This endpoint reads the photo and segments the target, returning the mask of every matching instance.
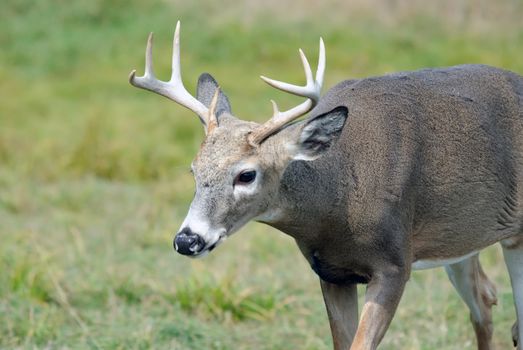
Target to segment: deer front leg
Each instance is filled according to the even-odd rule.
[[[355,337],[350,350],[375,350],[382,339],[392,319],[403,292],[409,273],[408,269],[398,268],[390,268],[386,271],[375,274],[372,278],[367,287],[365,298],[365,302]]]
[[[338,285],[327,282],[320,279],[320,283],[324,300],[328,315],[332,336],[334,346],[334,350],[347,350],[351,346],[358,323],[358,305],[357,284]]]

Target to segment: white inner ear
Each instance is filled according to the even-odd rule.
[[[314,132],[315,130],[314,122],[312,122],[312,123],[305,126],[302,131],[299,139],[300,143],[302,143],[309,139]]]
[[[292,160],[296,160],[311,161],[316,159],[320,157],[321,154],[316,154],[306,153],[302,151],[301,147],[297,143],[293,142],[289,142],[285,144],[285,148],[290,155]],[[300,141],[301,143],[301,139],[300,137]]]
[[[317,159],[320,155],[318,154],[313,156],[309,154],[301,153],[302,152],[298,153],[293,157],[293,160],[297,160],[310,161]]]

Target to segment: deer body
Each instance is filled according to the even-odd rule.
[[[391,253],[397,254],[404,250],[403,265],[422,260],[442,260],[463,256],[521,232],[523,192],[517,190],[523,185],[523,104],[523,77],[490,67],[470,65],[445,69],[428,70],[340,83],[323,97],[310,115],[324,114],[340,104],[349,110],[346,124],[337,142],[328,152],[313,162],[295,161],[289,164],[282,179],[279,196],[272,206],[285,213],[280,220],[269,223],[294,237],[302,248],[328,258],[334,265],[347,266],[347,259],[364,262],[366,257],[356,258],[357,254],[368,254],[368,250],[396,247]]]
[[[502,242],[512,282],[518,319],[523,319],[523,83],[523,76],[488,66],[472,65],[399,73],[386,76],[341,82],[319,99],[325,63],[324,47],[321,41],[318,71],[314,79],[307,60],[300,50],[308,84],[302,87],[262,78],[271,85],[308,99],[289,111],[280,112],[274,102],[274,116],[263,125],[234,118],[228,100],[210,75],[204,74],[199,78],[197,98],[193,98],[182,85],[179,61],[179,23],[174,38],[173,74],[170,82],[156,81],[152,68],[152,36],[148,41],[145,76],[137,78],[132,72],[130,80],[133,85],[159,93],[195,111],[204,125],[206,137],[192,165],[196,183],[195,197],[174,242],[178,253],[194,257],[205,255],[251,219],[264,222],[292,236],[314,271],[318,274],[329,318],[335,349],[375,349],[385,333],[397,307],[412,268],[444,265],[452,283],[470,309],[479,349],[491,349],[492,328],[490,307],[496,302],[495,289],[482,270],[476,252],[497,242]],[[357,283],[367,283],[365,302],[358,322]],[[523,337],[522,327],[513,327],[514,342]],[[299,122],[288,123],[313,108],[308,119]]]
[[[280,219],[268,223],[295,238],[301,250],[313,269],[323,281],[338,285],[370,282],[374,274],[394,267],[402,272],[400,277],[407,278],[411,264],[428,261],[435,266],[448,265],[449,259],[455,262],[496,242],[521,234],[522,213],[521,202],[523,139],[523,79],[515,74],[490,67],[470,65],[465,66],[396,74],[384,77],[342,82],[328,92],[310,115],[322,114],[341,104],[348,108],[349,114],[345,127],[337,142],[327,154],[312,162],[296,161],[289,164],[284,174],[278,198],[272,206],[280,209]],[[488,309],[495,301],[495,289],[487,285],[486,302]],[[483,336],[483,348],[490,349],[490,337]],[[401,296],[402,286],[398,284],[396,293]],[[491,283],[486,279],[476,283]]]

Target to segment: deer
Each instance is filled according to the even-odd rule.
[[[251,220],[267,224],[294,238],[299,249],[318,277],[329,321],[334,349],[364,350],[377,348],[390,325],[412,270],[444,267],[453,285],[469,309],[479,349],[492,349],[492,328],[491,307],[496,301],[496,288],[483,271],[477,254],[483,249],[500,242],[512,287],[517,319],[512,330],[513,343],[521,350],[523,310],[523,77],[510,71],[484,65],[464,65],[445,68],[432,68],[340,82],[321,95],[326,62],[324,42],[320,39],[318,65],[315,76],[303,51],[299,51],[306,78],[305,86],[295,85],[261,76],[270,86],[305,99],[300,104],[282,112],[273,100],[273,116],[262,124],[234,117],[228,98],[211,75],[204,72],[198,79],[196,98],[188,92],[182,82],[180,60],[180,24],[178,20],[173,39],[172,72],[170,81],[157,80],[153,70],[151,33],[147,41],[144,76],[137,76],[134,69],[128,79],[133,86],[159,94],[195,112],[204,128],[205,137],[191,165],[195,181],[195,194],[187,214],[172,243],[178,253],[193,258],[205,256]],[[366,284],[363,308],[358,310],[357,284]]]

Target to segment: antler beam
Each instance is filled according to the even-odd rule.
[[[206,128],[207,133],[208,127],[213,120],[209,113],[209,109],[189,93],[188,93],[183,84],[181,75],[180,58],[180,21],[178,21],[176,27],[173,42],[172,69],[171,79],[167,82],[162,81],[157,79],[154,74],[152,53],[153,39],[153,33],[150,33],[148,38],[145,59],[145,72],[143,76],[139,77],[135,76],[137,70],[133,70],[130,74],[129,81],[133,86],[153,92],[168,98],[196,113]]]
[[[313,77],[309,62],[301,49],[299,51],[305,74],[306,80],[306,84],[302,86],[293,85],[285,82],[275,80],[262,76],[261,77],[266,83],[278,89],[298,96],[307,97],[307,100],[293,108],[283,112],[279,111],[277,104],[272,99],[273,110],[273,114],[272,118],[263,124],[257,129],[252,132],[249,137],[249,142],[253,145],[258,145],[271,135],[288,123],[307,113],[316,105],[319,100],[324,77],[325,65],[325,47],[322,39],[320,37],[318,66],[315,78]]]

